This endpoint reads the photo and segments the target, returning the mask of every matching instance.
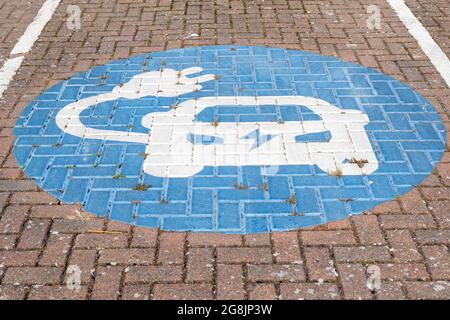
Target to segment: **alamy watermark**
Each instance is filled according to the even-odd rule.
[[[380,8],[376,5],[369,5],[367,8],[367,13],[370,14],[366,21],[367,28],[370,30],[380,30],[381,28],[381,12]]]
[[[81,288],[81,275],[82,271],[78,265],[69,265],[66,272],[67,276],[66,281],[66,285],[67,289],[71,290],[75,290],[77,293]]]
[[[81,28],[81,10],[79,6],[75,5],[68,5],[66,12],[67,12],[68,16],[66,23],[67,28],[70,30],[80,30]]]
[[[380,268],[376,265],[369,265],[367,268],[367,272],[369,275],[366,282],[367,288],[373,292],[379,291],[381,288],[381,273]]]

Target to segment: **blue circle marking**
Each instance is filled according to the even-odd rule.
[[[445,129],[439,115],[423,97],[406,85],[377,71],[334,58],[297,50],[247,46],[205,46],[150,53],[108,63],[62,81],[44,92],[26,107],[15,126],[14,155],[28,177],[33,178],[41,188],[66,203],[81,203],[86,211],[102,217],[142,226],[181,231],[212,231],[228,233],[251,233],[288,230],[330,222],[361,213],[406,192],[426,178],[442,157],[445,145]]]

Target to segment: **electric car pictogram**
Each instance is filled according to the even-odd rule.
[[[215,76],[210,74],[193,77],[187,76],[203,71],[198,67],[192,67],[179,72],[170,68],[138,74],[121,86],[116,86],[112,92],[89,97],[69,104],[58,112],[56,122],[59,128],[68,133],[82,138],[132,142],[146,144],[146,156],[143,165],[144,173],[160,177],[189,177],[199,172],[206,166],[242,166],[251,165],[270,166],[293,165],[316,165],[325,172],[332,173],[339,170],[341,175],[365,175],[374,172],[378,167],[378,162],[364,127],[369,121],[367,115],[359,110],[338,108],[324,100],[312,97],[298,96],[221,96],[203,97],[182,102],[175,106],[167,106],[168,112],[152,112],[143,117],[142,125],[149,129],[149,133],[128,132],[113,130],[101,130],[85,126],[80,119],[80,114],[87,108],[98,103],[122,98],[129,99],[138,99],[149,96],[175,97],[202,89],[201,83],[214,80]],[[243,106],[263,106],[266,105],[286,106],[295,105],[307,107],[322,119],[311,121],[292,121],[270,122],[266,121],[244,122],[216,122],[211,123],[196,121],[196,117],[207,108],[218,106],[236,107]],[[308,135],[321,133],[324,135],[323,141],[308,141]]]

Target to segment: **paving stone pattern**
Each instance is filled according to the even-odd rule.
[[[174,233],[132,226],[86,215],[78,206],[65,204],[38,188],[35,182],[26,179],[11,152],[13,142],[12,129],[26,106],[44,90],[78,72],[84,72],[96,66],[135,54],[192,46],[216,44],[259,45],[309,51],[374,68],[411,86],[426,98],[438,111],[448,133],[449,128],[448,113],[450,90],[385,1],[274,1],[265,1],[63,1],[25,61],[0,103],[0,202],[2,209],[0,224],[0,296],[7,299],[169,299],[173,298],[226,299],[448,299],[450,295],[449,280],[449,257],[450,221],[448,207],[450,203],[450,154],[447,146],[441,161],[426,180],[406,194],[374,208],[365,214],[320,226],[291,232],[278,232],[255,235],[235,235],[192,233]],[[82,30],[71,31],[64,26],[68,4],[78,4],[82,9]],[[366,7],[370,4],[380,5],[382,16],[382,30],[366,30]],[[65,283],[70,265],[77,265],[81,271],[81,288],[77,291],[67,289]],[[372,265],[380,267],[382,288],[372,293],[366,285]],[[448,33],[448,24],[441,24],[440,28]],[[445,20],[446,11],[440,13]]]

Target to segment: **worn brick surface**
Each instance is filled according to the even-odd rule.
[[[274,246],[276,259],[277,263],[292,263],[290,262],[301,263],[301,258],[298,241],[298,234],[294,232],[285,232],[281,233],[275,233],[272,235]]]
[[[399,281],[382,281],[380,287],[376,292],[376,298],[379,300],[402,300],[406,299],[405,291],[401,282]]]
[[[87,288],[84,286],[82,286],[78,289],[69,289],[65,286],[33,286],[28,296],[28,299],[33,300],[83,300],[87,298]]]
[[[143,283],[166,282],[177,282],[181,281],[182,277],[182,268],[179,266],[132,266],[127,268],[125,282],[128,283]]]
[[[431,176],[407,194],[373,208],[368,214],[298,231],[260,235],[231,235],[200,233],[170,233],[140,228],[93,217],[81,211],[77,205],[62,204],[41,190],[23,175],[11,153],[12,142],[11,129],[25,106],[43,90],[75,73],[109,61],[139,53],[189,46],[212,44],[266,45],[311,51],[340,58],[374,68],[410,85],[426,97],[439,111],[448,131],[449,119],[450,91],[414,40],[389,7],[386,1],[321,1],[317,0],[303,1],[193,1],[177,0],[169,1],[63,0],[31,51],[0,102],[0,299],[172,299],[176,298],[211,299],[450,299],[448,247],[450,243],[449,189],[450,153],[447,148],[441,162]],[[11,49],[44,1],[0,1],[0,62],[7,58]],[[450,54],[449,4],[446,0],[405,0],[446,53]],[[66,9],[69,4],[79,5],[83,12],[81,30],[71,31],[65,27]],[[381,30],[365,30],[368,4],[379,5],[383,17]],[[80,267],[82,287],[78,292],[66,289],[67,268],[74,265]],[[380,289],[372,292],[367,287],[367,268],[371,265],[379,266],[382,280]]]
[[[119,266],[108,266],[104,267],[100,267],[97,269],[95,278],[94,285],[91,295],[91,299],[100,300],[114,300],[118,299],[123,268]]]
[[[9,284],[28,285],[37,284],[35,285],[55,284],[59,283],[62,270],[61,268],[49,267],[9,267],[5,272],[2,282],[2,284]]]
[[[308,277],[310,281],[329,280],[336,280],[336,272],[329,248],[323,247],[305,247],[304,252],[306,259],[306,265],[308,272]]]
[[[0,288],[0,300],[21,300],[25,298],[26,292],[26,288],[23,286],[5,285],[1,285]]]
[[[290,281],[294,282],[301,281],[305,281],[305,274],[302,266],[294,264],[290,265],[269,264],[267,265],[249,265],[247,273],[249,281],[262,281],[269,282]]]
[[[296,284],[281,284],[281,299],[298,300],[308,300],[327,299],[325,300],[339,299],[340,295],[338,287],[334,284],[328,283],[324,283],[320,284],[316,283],[300,283]]]
[[[248,289],[249,293],[249,299],[252,300],[273,300],[277,297],[275,288],[274,284],[270,283],[258,283],[256,284],[250,284]]]
[[[38,259],[39,255],[39,251],[35,250],[25,251],[17,251],[7,250],[0,252],[0,265],[7,266],[31,266],[35,265]]]
[[[156,300],[183,300],[188,299],[201,300],[205,300],[212,299],[212,286],[207,284],[166,284],[164,285],[160,284],[156,284],[154,287],[152,298]]]
[[[210,248],[191,248],[188,253],[187,266],[187,273],[186,280],[194,282],[197,281],[212,282],[214,267],[213,269],[214,263],[213,250]]]
[[[338,264],[337,268],[341,281],[344,297],[347,299],[361,300],[362,299],[371,299],[372,295],[367,285],[367,277],[364,268],[361,264]]]
[[[149,300],[150,296],[150,286],[148,285],[138,285],[128,284],[123,286],[121,299],[124,300]]]
[[[102,264],[107,264],[114,265],[118,264],[131,265],[141,265],[150,264],[154,262],[154,249],[152,248],[139,249],[131,248],[127,248],[125,249],[107,249],[101,250],[100,254],[99,263]]]
[[[437,281],[439,282],[407,282],[406,285],[408,296],[413,299],[447,299],[450,293],[450,282]]]
[[[419,261],[423,258],[422,257],[417,248],[416,244],[413,239],[409,230],[387,230],[386,232],[387,238],[390,244],[391,251],[395,259],[400,262]]]
[[[48,239],[46,243],[44,251],[39,261],[39,265],[46,266],[63,266],[67,259],[72,243],[72,236],[63,234],[51,234]]]
[[[230,300],[235,299],[239,300],[244,298],[245,294],[244,287],[244,280],[243,269],[241,265],[233,265],[217,264],[217,298]]]
[[[390,261],[392,258],[389,252],[389,249],[385,246],[372,246],[370,247],[335,247],[334,251],[334,255],[337,261],[352,262],[363,262],[386,261]]]

